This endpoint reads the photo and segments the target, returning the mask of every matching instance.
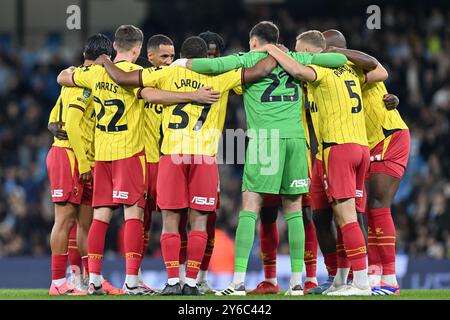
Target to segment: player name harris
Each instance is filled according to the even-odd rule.
[[[205,85],[195,80],[189,79],[182,79],[178,82],[174,82],[174,85],[178,88],[176,89],[180,89],[184,87],[191,87],[195,89],[198,89],[204,86],[206,86]]]

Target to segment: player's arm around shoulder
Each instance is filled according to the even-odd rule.
[[[103,54],[103,55],[99,56],[95,62],[95,63],[104,67],[106,71],[114,82],[121,86],[139,86],[140,82],[142,69],[138,68],[134,70],[127,72],[123,70],[114,64],[107,55]]]
[[[141,97],[147,101],[154,104],[160,104],[164,106],[169,106],[182,103],[191,103],[208,104],[212,104],[218,101],[220,97],[220,92],[211,90],[213,88],[209,86],[200,88],[195,91],[191,92],[181,92],[171,91],[156,89],[151,87],[147,87],[141,88],[140,92],[138,93],[138,97]]]
[[[295,78],[302,81],[308,81],[310,82],[316,80],[316,73],[310,68],[298,62],[275,45],[271,44],[267,44],[262,49],[268,52],[270,56],[274,58],[283,69]]]
[[[230,71],[230,70],[237,69],[244,66],[244,64],[240,54],[234,54],[226,56],[215,58],[205,58],[187,59],[184,66],[189,69],[199,73],[208,74],[218,74]]]
[[[366,83],[369,83],[382,82],[388,79],[388,73],[381,63],[378,63],[375,69],[366,73]]]
[[[275,69],[277,65],[277,61],[272,56],[268,55],[268,56],[258,61],[254,67],[250,68],[244,68],[242,71],[242,84],[254,82],[269,75]]]
[[[74,83],[73,78],[74,72],[76,68],[77,67],[72,66],[68,68],[61,71],[59,75],[57,77],[57,83],[62,86],[76,86]]]

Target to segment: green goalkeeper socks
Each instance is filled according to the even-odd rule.
[[[248,211],[241,211],[239,214],[239,220],[235,238],[235,257],[234,272],[246,272],[249,258],[252,247],[254,241],[255,225],[257,217],[256,213]]]
[[[302,211],[285,214],[285,218],[288,224],[288,237],[290,253],[291,265],[291,272],[302,272],[303,268],[304,261],[305,239],[305,234],[303,221],[302,216]]]

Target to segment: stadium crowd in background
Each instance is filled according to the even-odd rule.
[[[450,11],[433,9],[408,11],[390,8],[383,11],[382,30],[368,31],[362,16],[354,15],[332,19],[298,17],[287,9],[273,11],[270,6],[261,6],[248,17],[244,9],[235,23],[226,23],[229,11],[222,12],[221,25],[210,26],[204,23],[182,22],[168,25],[150,14],[143,26],[144,34],[166,33],[175,41],[177,49],[185,37],[210,29],[222,35],[225,40],[227,53],[247,50],[248,31],[254,22],[264,19],[276,22],[281,30],[281,40],[294,39],[297,32],[306,30],[338,28],[348,35],[349,47],[365,51],[377,57],[388,69],[390,77],[386,83],[389,91],[400,97],[399,110],[411,130],[411,154],[407,170],[393,208],[397,231],[397,252],[417,256],[426,256],[438,259],[450,259],[450,152],[446,142],[449,132],[450,105],[450,28],[446,24]],[[34,255],[50,255],[49,238],[54,216],[46,170],[45,160],[52,138],[47,129],[48,116],[60,90],[55,78],[63,68],[81,62],[81,53],[75,52],[68,56],[54,34],[38,51],[18,50],[11,46],[7,36],[0,37],[0,166],[0,256]],[[221,181],[221,206],[218,217],[217,226],[233,238],[238,218],[242,165],[220,165],[220,175],[227,178]],[[230,96],[230,106],[224,128],[245,128],[245,117],[241,97]],[[116,214],[108,233],[105,253],[116,254],[118,250],[118,235],[123,219],[121,214]],[[154,218],[149,248],[150,255],[160,256],[160,219]],[[278,231],[282,236],[279,253],[286,255],[289,251],[286,226],[280,222]],[[255,245],[253,254],[258,255],[259,249]],[[293,43],[285,42],[286,46],[293,49]]]

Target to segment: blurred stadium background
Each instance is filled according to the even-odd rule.
[[[248,31],[259,20],[271,20],[279,26],[283,43],[292,49],[297,32],[312,29],[324,30],[334,28],[341,30],[347,37],[350,48],[366,51],[379,59],[389,70],[388,90],[400,97],[399,109],[411,130],[412,143],[409,164],[393,207],[397,231],[398,274],[403,288],[450,288],[450,150],[449,146],[450,91],[450,1],[334,1],[264,0],[192,1],[142,0],[1,0],[0,21],[0,288],[25,287],[47,287],[50,282],[49,235],[54,220],[45,160],[52,138],[47,130],[48,115],[60,92],[55,78],[62,68],[80,63],[84,40],[93,33],[102,32],[111,37],[119,24],[135,24],[143,29],[146,41],[152,34],[163,33],[172,38],[178,50],[184,38],[208,30],[218,32],[226,41],[226,54],[248,50]],[[220,288],[227,285],[232,271],[233,241],[240,201],[241,165],[221,165],[221,208],[219,212],[217,244],[211,265],[213,287]],[[123,282],[124,260],[121,255],[120,235],[123,216],[117,213],[108,233],[105,273],[117,286]],[[159,247],[160,217],[154,215],[150,248],[144,266],[145,278],[151,286],[160,287],[166,278]],[[289,277],[289,269],[286,225],[280,220],[279,274],[281,286],[286,288]],[[231,96],[225,128],[245,128],[245,116],[240,96]],[[259,243],[255,242],[248,280],[249,289],[263,277],[259,259]],[[370,30],[366,27],[367,7],[377,3],[381,9],[381,30]],[[78,5],[81,9],[81,30],[69,30],[66,26],[68,5]],[[319,256],[318,280],[325,278],[325,269]]]

